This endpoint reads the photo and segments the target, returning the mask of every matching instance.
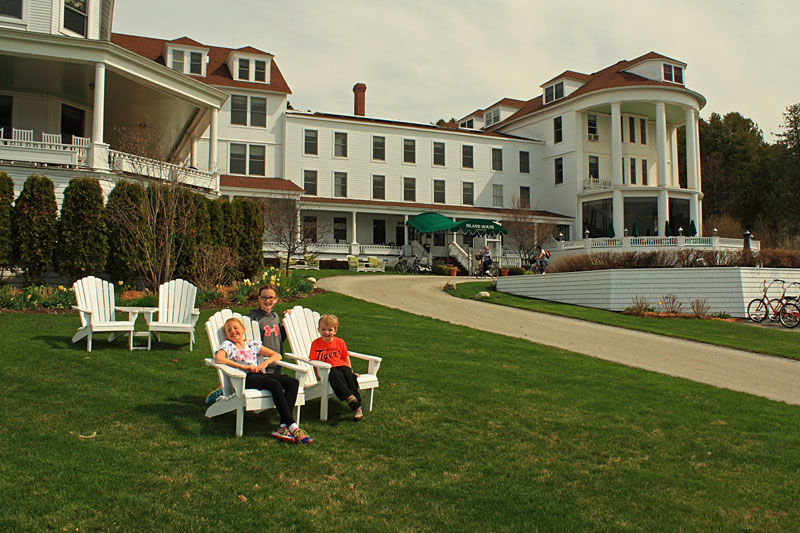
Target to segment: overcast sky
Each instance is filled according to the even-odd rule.
[[[353,114],[352,86],[358,81],[367,84],[366,111],[368,116],[425,123],[462,116],[505,97],[527,100],[541,93],[539,85],[567,69],[590,74],[624,59],[632,59],[652,50],[686,63],[685,85],[707,97],[707,104],[700,116],[737,111],[758,123],[768,141],[773,142],[786,107],[800,102],[799,0],[715,0],[629,1],[417,0],[388,1],[348,0],[229,0],[225,2],[206,0],[117,0],[112,30],[116,32],[169,39],[187,36],[206,45],[236,48],[249,45],[272,54],[293,92],[289,99],[295,109]]]

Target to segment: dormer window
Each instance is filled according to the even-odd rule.
[[[23,11],[22,0],[4,0],[0,2],[0,17],[8,17],[18,19],[22,19]]]
[[[195,75],[202,75],[202,54],[199,52],[190,52],[189,57],[189,73]]]
[[[256,60],[254,63],[254,69],[255,81],[260,82],[266,82],[266,61],[262,61]]]
[[[682,67],[666,63],[663,63],[663,75],[664,81],[672,82],[680,84],[683,84],[683,71]]]
[[[206,52],[197,50],[189,50],[181,48],[175,48],[168,46],[164,57],[168,59],[168,64],[172,70],[186,74],[198,76],[205,76]]]
[[[249,59],[242,59],[240,58],[238,62],[238,79],[243,80],[249,81],[250,77],[249,73],[250,69],[250,63]]]
[[[545,88],[545,104],[558,100],[564,97],[564,85],[563,81],[561,81],[556,83]]]
[[[474,127],[474,119],[470,119],[461,123],[460,122],[460,127],[471,129],[475,128]]]
[[[63,25],[65,29],[85,37],[87,28],[87,13],[86,0],[65,0],[64,5],[64,12]]]
[[[484,117],[485,127],[488,127],[496,123],[500,122],[500,112],[499,108],[496,108],[491,111],[485,114]]]

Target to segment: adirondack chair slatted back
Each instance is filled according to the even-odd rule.
[[[233,312],[229,309],[223,309],[210,317],[204,326],[206,330],[211,352],[211,359],[213,359],[216,352],[225,339],[224,325],[227,320],[233,317],[240,319],[244,325],[245,329],[245,338],[248,340],[258,339],[260,335],[258,323],[245,316]],[[233,387],[226,374],[219,370],[217,370],[223,389],[223,395],[228,396],[234,393]]]
[[[176,279],[163,284],[159,287],[159,301],[158,318],[159,322],[172,323],[187,323],[191,322],[191,314],[194,307],[196,297],[197,289],[194,285],[182,279]]]
[[[291,351],[294,355],[305,358],[309,358],[311,345],[314,340],[320,336],[318,330],[318,324],[320,316],[318,312],[299,306],[295,306],[292,310],[290,314],[284,316],[283,323],[289,339]],[[316,384],[317,380],[313,371],[306,373],[303,385],[306,387],[310,387]],[[302,367],[311,369],[311,365],[301,361],[295,361]]]
[[[77,307],[91,311],[91,321],[94,323],[115,321],[115,302],[114,285],[109,282],[93,276],[89,276],[76,281],[73,285],[76,298]],[[83,314],[81,314],[82,325],[86,326]]]
[[[12,130],[13,140],[18,141],[26,141],[33,142],[33,129],[27,130],[13,128]]]
[[[50,144],[61,144],[62,142],[61,134],[51,134],[42,132],[43,143]]]

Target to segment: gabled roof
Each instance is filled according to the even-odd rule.
[[[273,57],[274,57],[273,54],[267,53],[269,52],[264,52],[253,47],[249,46],[245,46],[234,50],[234,51],[244,53],[252,54],[267,55]]]
[[[293,182],[287,179],[226,175],[220,175],[220,186],[225,187],[249,189],[254,189],[295,192],[296,193],[305,191],[304,189],[298,186]]]
[[[591,75],[584,74],[569,70],[566,71],[551,79],[542,84],[540,87],[543,87],[561,79],[570,79],[583,82],[589,81],[591,79]]]
[[[519,108],[523,107],[526,102],[522,100],[520,100],[509,98],[503,98],[483,109],[478,109],[471,113],[459,119],[459,122],[475,116],[482,116],[485,111],[499,105],[507,107],[514,107]]]
[[[537,112],[546,107],[554,106],[590,93],[596,91],[612,88],[644,86],[658,86],[681,90],[688,90],[684,86],[669,82],[649,79],[626,71],[635,65],[642,62],[655,59],[660,60],[666,60],[685,65],[685,64],[654,52],[650,52],[631,60],[623,60],[590,75],[584,75],[587,79],[583,85],[564,98],[545,104],[543,102],[543,95],[532,98],[518,111],[506,119],[490,127],[492,131],[496,130],[513,121]],[[701,107],[705,104],[705,100],[701,95],[697,95],[702,99]],[[560,76],[552,79],[558,80]]]
[[[209,85],[228,87],[236,87],[257,90],[291,94],[290,89],[275,61],[271,59],[270,83],[245,82],[233,78],[226,64],[227,59],[232,51],[263,55],[265,60],[269,60],[274,56],[251,47],[241,48],[237,50],[223,47],[207,46],[185,37],[173,40],[168,40],[130,35],[113,33],[110,41],[141,56],[166,66],[165,60],[162,55],[162,51],[165,44],[173,44],[197,47],[207,48],[209,60],[205,77],[193,75],[190,76]]]

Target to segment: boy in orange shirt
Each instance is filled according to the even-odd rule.
[[[325,314],[320,317],[318,325],[319,337],[313,341],[310,350],[309,358],[330,364],[329,382],[337,398],[342,401],[346,401],[348,405],[354,412],[354,420],[359,421],[364,417],[361,406],[361,398],[356,374],[352,370],[348,351],[345,342],[341,339],[335,336],[338,329],[338,319],[335,315]]]

